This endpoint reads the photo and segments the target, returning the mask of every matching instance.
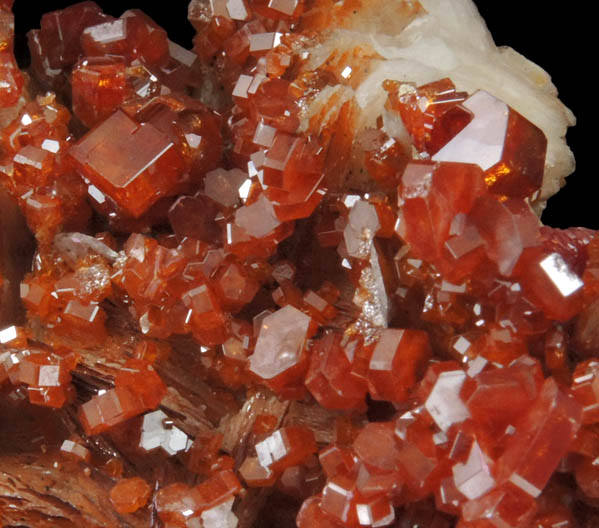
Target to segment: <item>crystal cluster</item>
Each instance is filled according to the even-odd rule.
[[[542,225],[534,211],[543,193],[551,144],[543,130],[484,86],[465,91],[448,77],[421,83],[385,78],[375,87],[382,113],[365,117],[360,92],[384,57],[362,40],[331,47],[321,39],[330,25],[362,31],[359,20],[373,19],[377,3],[298,0],[191,0],[188,17],[197,32],[192,52],[179,47],[149,16],[133,8],[115,19],[90,0],[44,15],[39,28],[28,33],[31,62],[29,87],[12,56],[12,3],[0,2],[2,36],[0,104],[15,113],[0,133],[0,185],[18,206],[36,240],[36,249],[18,290],[26,318],[0,330],[0,381],[5,407],[24,414],[14,444],[37,416],[44,429],[29,451],[57,458],[84,489],[93,481],[102,503],[112,508],[98,525],[231,528],[284,519],[302,528],[384,527],[535,528],[590,526],[597,520],[599,435],[599,236],[587,228],[556,229]],[[426,12],[419,2],[397,2],[406,25]],[[52,503],[73,501],[58,492]]]

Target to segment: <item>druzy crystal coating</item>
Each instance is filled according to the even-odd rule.
[[[0,140],[0,376],[2,412],[16,424],[0,436],[0,521],[11,526],[33,521],[12,515],[76,519],[70,525],[223,528],[296,525],[300,528],[573,528],[598,524],[599,447],[599,236],[584,227],[560,230],[542,226],[536,216],[552,146],[542,129],[487,88],[464,89],[460,79],[440,78],[422,84],[383,78],[377,85],[382,115],[363,116],[363,83],[386,51],[360,40],[323,48],[321,37],[332,26],[354,29],[365,12],[382,26],[377,3],[300,0],[190,0],[188,17],[197,32],[191,52],[172,42],[158,23],[134,8],[115,19],[90,0],[47,14],[28,36],[32,65],[25,76],[14,61],[12,2],[0,2],[0,104],[4,119]],[[35,240],[35,253],[16,271],[8,239],[27,235],[22,216]],[[396,3],[407,23],[425,11],[419,1]]]

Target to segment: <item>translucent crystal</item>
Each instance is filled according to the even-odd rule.
[[[569,444],[580,426],[582,408],[579,403],[561,390],[553,379],[548,378],[543,384],[538,398],[528,410],[524,418],[518,425],[505,451],[498,461],[500,477],[509,479],[511,483],[533,497],[538,497],[555,469],[566,452]]]
[[[151,495],[151,488],[144,480],[139,477],[134,477],[121,480],[110,490],[110,499],[116,510],[120,513],[132,513],[144,506],[147,502]]]
[[[269,380],[283,374],[300,362],[310,323],[310,318],[292,306],[288,305],[263,319],[255,349],[250,359],[250,370],[265,380]]]
[[[163,134],[150,124],[146,123],[140,125],[119,110],[72,146],[69,152],[82,174],[101,190],[110,196],[118,205],[135,217],[140,216],[159,198],[172,190],[180,178],[183,168],[183,163],[173,143]]]
[[[462,130],[431,158],[435,161],[447,161],[478,164],[485,173],[485,180],[493,193],[511,196],[529,196],[540,187],[543,179],[544,163],[547,141],[542,131],[501,101],[484,91],[478,91],[462,103],[463,108],[472,113],[473,119]]]
[[[427,335],[417,330],[386,329],[382,331],[381,336],[372,354],[368,369],[368,380],[369,390],[373,398],[394,401],[404,401],[407,397],[409,389],[412,387],[430,354],[430,349]]]
[[[440,373],[425,403],[426,408],[435,422],[441,430],[446,431],[455,423],[459,423],[470,417],[469,411],[460,396],[460,392],[463,385],[466,380],[466,373],[461,370],[455,370]]]

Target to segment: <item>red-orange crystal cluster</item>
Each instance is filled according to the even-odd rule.
[[[560,230],[542,226],[531,207],[543,182],[547,141],[541,130],[488,91],[462,92],[447,78],[421,86],[388,80],[380,87],[389,115],[402,121],[409,138],[391,137],[379,118],[377,128],[358,130],[356,100],[342,100],[334,87],[357,87],[377,52],[364,45],[333,52],[314,70],[307,50],[319,42],[319,33],[369,3],[304,0],[191,0],[188,15],[197,32],[192,52],[179,46],[145,13],[130,9],[115,19],[90,0],[47,14],[28,36],[32,62],[28,75],[21,74],[14,60],[11,2],[0,2],[0,105],[14,112],[0,135],[0,184],[19,206],[38,245],[19,290],[27,321],[0,330],[0,384],[5,401],[52,408],[47,420],[64,433],[58,442],[45,441],[43,451],[73,462],[85,479],[96,479],[115,509],[114,525],[219,528],[271,526],[294,519],[299,528],[589,528],[599,523],[599,235],[583,227]],[[332,95],[307,117],[305,111],[325,89]],[[360,177],[348,176],[358,149],[364,166]]]

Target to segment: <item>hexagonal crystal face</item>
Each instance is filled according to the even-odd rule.
[[[263,319],[254,353],[250,358],[250,370],[264,379],[271,379],[297,364],[305,342],[310,322],[310,317],[288,304],[283,308]]]

